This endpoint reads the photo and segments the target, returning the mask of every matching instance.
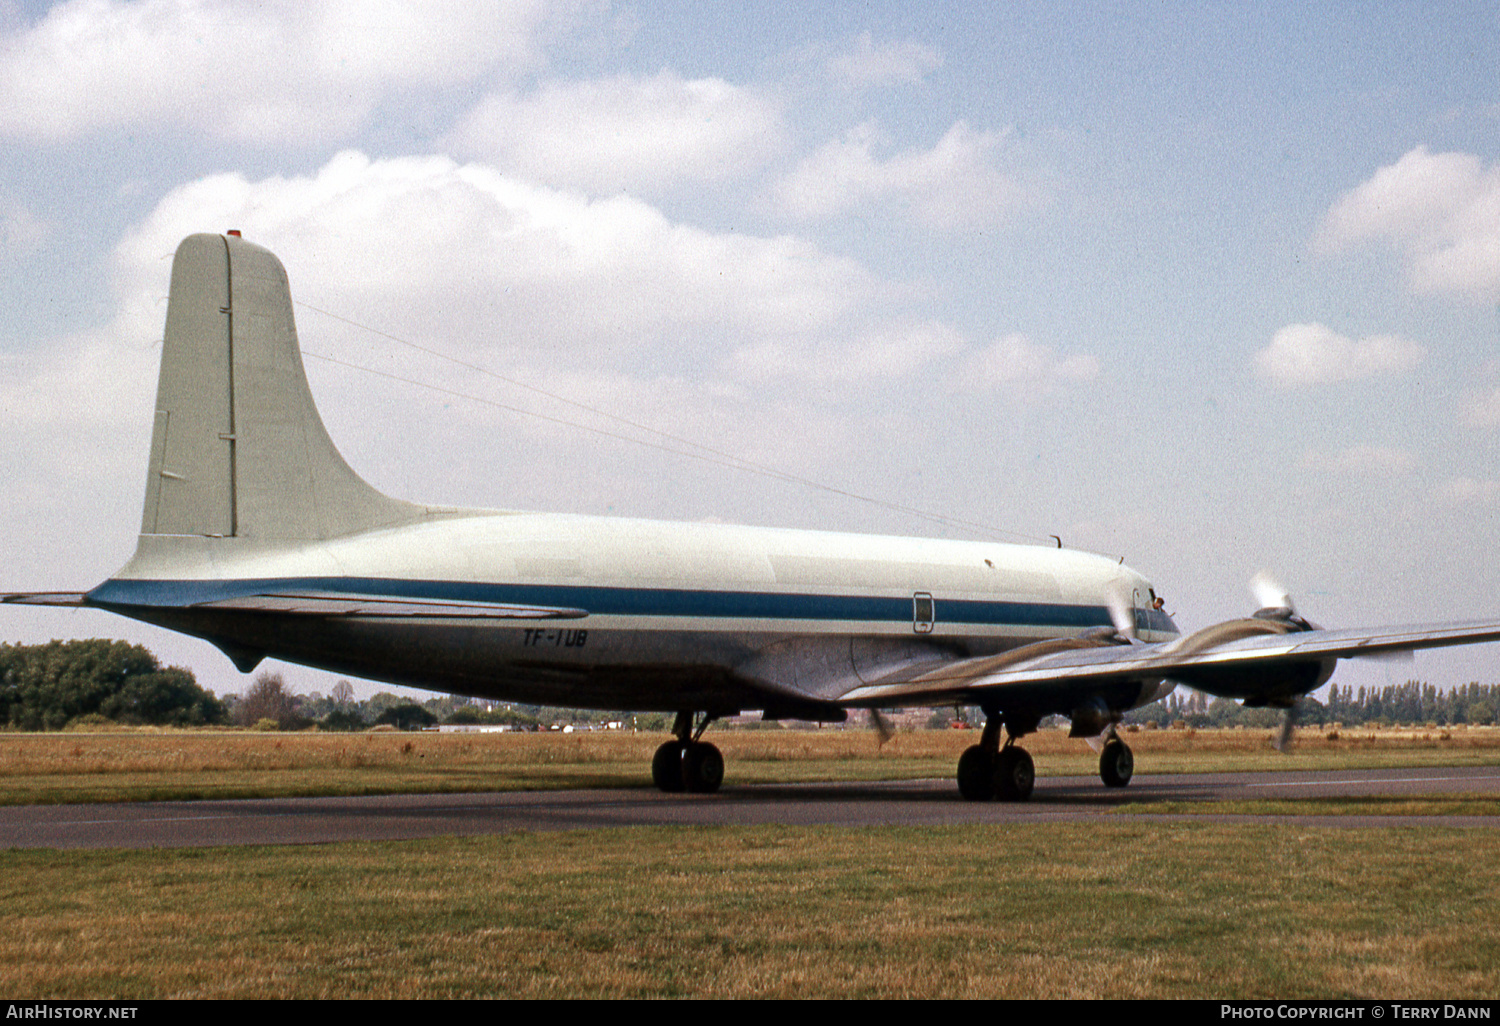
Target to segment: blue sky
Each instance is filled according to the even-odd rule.
[[[183,234],[239,228],[287,265],[314,389],[331,432],[358,471],[390,493],[434,502],[911,534],[990,536],[499,408],[516,406],[616,433],[635,431],[517,387],[515,381],[828,486],[1021,535],[1119,555],[1153,579],[1185,628],[1248,612],[1247,579],[1264,568],[1282,578],[1310,618],[1340,626],[1496,615],[1500,418],[1500,16],[1491,4],[514,4],[90,2],[0,5],[0,461],[0,589],[88,588],[125,562],[137,530],[170,252]],[[212,648],[98,613],[8,610],[1,629],[10,641],[101,635],[138,639],[223,692],[244,682]],[[1492,648],[1418,656],[1415,673],[1442,685],[1492,679]],[[1399,683],[1412,669],[1352,665],[1340,682]],[[347,362],[459,392],[483,403],[345,368]],[[390,341],[393,335],[488,369],[490,377]],[[327,690],[328,675],[287,668],[294,688]]]

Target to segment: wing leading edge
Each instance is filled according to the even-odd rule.
[[[86,593],[72,592],[36,592],[32,593],[10,593],[0,594],[0,604],[34,605],[68,607],[83,607],[89,605]]]
[[[1145,645],[1121,643],[1103,638],[1081,638],[1042,642],[997,655],[952,661],[934,669],[912,666],[910,675],[895,669],[885,680],[857,688],[840,697],[844,705],[865,706],[961,700],[978,703],[984,695],[1023,685],[1108,683],[1129,679],[1180,680],[1208,693],[1253,698],[1243,682],[1258,675],[1272,681],[1292,667],[1366,656],[1500,640],[1500,621],[1474,621],[1425,625],[1403,625],[1371,629],[1315,630],[1260,634],[1217,642],[1197,640],[1216,628],[1169,643]]]

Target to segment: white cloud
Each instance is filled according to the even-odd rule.
[[[1482,480],[1466,477],[1461,477],[1448,480],[1439,489],[1439,497],[1444,501],[1454,506],[1493,505],[1500,501],[1500,481],[1490,480]]]
[[[874,155],[880,136],[872,122],[863,124],[836,141],[828,143],[803,161],[775,186],[775,199],[783,211],[797,219],[831,218],[870,201],[888,201],[909,210],[919,220],[935,228],[956,229],[976,223],[994,223],[1031,201],[1026,189],[995,166],[1005,133],[975,131],[959,120],[930,151],[906,150],[881,161]]]
[[[277,254],[288,269],[294,299],[460,357],[480,353],[500,371],[519,365],[539,384],[570,373],[598,381],[684,375],[683,367],[713,367],[747,341],[823,333],[865,311],[877,284],[859,265],[794,238],[717,234],[673,223],[639,200],[620,197],[592,202],[440,157],[376,160],[346,151],[311,176],[253,181],[235,173],[205,177],[174,190],[113,249],[112,286],[116,312],[109,324],[84,336],[55,340],[5,364],[0,401],[9,425],[48,430],[60,416],[102,423],[145,406],[150,364],[162,330],[171,256],[183,235],[234,228]],[[444,365],[415,372],[410,365],[425,358],[389,345],[302,306],[297,312],[303,345],[400,375],[418,374],[461,389],[473,384],[473,373]]]
[[[848,343],[809,344],[806,340],[769,339],[736,351],[729,365],[737,376],[754,381],[783,378],[814,382],[892,380],[902,379],[935,362],[969,348],[956,329],[938,322],[904,326],[898,325],[870,328]]]
[[[1419,146],[1339,198],[1326,216],[1317,241],[1322,248],[1335,251],[1385,238],[1405,252],[1411,286],[1420,293],[1454,292],[1488,303],[1500,300],[1500,164],[1486,168],[1478,156],[1454,152],[1434,154]]]
[[[300,299],[318,298],[395,332],[461,340],[471,345],[593,348],[596,360],[622,361],[638,346],[675,344],[686,337],[705,348],[733,335],[783,335],[815,330],[856,309],[874,293],[875,283],[859,265],[795,238],[718,234],[671,222],[652,206],[622,195],[592,202],[577,194],[542,188],[476,164],[461,165],[443,156],[376,160],[346,151],[310,177],[249,181],[237,174],[200,179],[170,193],[120,247],[121,272],[140,294],[159,295],[163,281],[160,258],[190,231],[237,229],[281,255]]]
[[[160,353],[143,344],[122,347],[110,330],[93,330],[61,339],[44,348],[0,359],[0,411],[11,437],[22,437],[34,446],[36,432],[55,432],[62,437],[82,423],[95,430],[109,425],[127,400],[139,400],[154,382],[155,361]],[[77,461],[72,459],[56,463],[59,468]],[[158,323],[155,335],[159,337],[162,329]]]
[[[836,382],[874,386],[881,382],[909,382],[915,375],[925,372],[946,382],[945,392],[974,394],[1002,390],[1029,396],[1048,395],[1063,387],[1097,378],[1100,368],[1096,357],[1086,354],[1064,356],[1017,333],[983,346],[973,344],[952,326],[939,322],[871,326],[844,342],[774,339],[745,347],[734,354],[729,366],[736,376],[754,382],[781,379],[821,384]]]
[[[1289,325],[1276,332],[1269,346],[1255,355],[1256,374],[1278,387],[1287,388],[1399,374],[1411,370],[1425,358],[1426,350],[1415,343],[1393,336],[1371,336],[1357,340],[1339,334],[1319,323]]]
[[[1385,476],[1405,473],[1413,468],[1415,461],[1411,454],[1403,450],[1390,447],[1361,445],[1349,447],[1336,452],[1306,451],[1301,462],[1301,468],[1322,473],[1336,473],[1360,476]]]
[[[149,445],[159,349],[134,338],[124,345],[111,326],[49,340],[23,354],[0,356],[0,472],[8,483],[8,500],[0,514],[0,546],[8,555],[3,588],[72,588],[89,586],[122,562],[140,522],[140,503],[145,484],[144,457]],[[154,335],[162,334],[159,320]]]
[[[50,226],[31,212],[26,206],[15,202],[7,202],[0,197],[0,254],[10,255],[23,254],[40,246],[52,232]]]
[[[903,83],[918,83],[930,72],[943,64],[942,55],[933,48],[912,41],[875,44],[869,32],[864,32],[855,40],[851,50],[828,61],[829,72],[833,78],[851,88],[860,89],[892,82]]]
[[[1500,427],[1500,387],[1496,387],[1485,393],[1472,393],[1464,400],[1462,414],[1463,422],[1471,427],[1484,428]]]
[[[650,78],[623,75],[608,79],[547,85],[530,94],[494,94],[482,100],[462,121],[450,140],[457,152],[540,181],[601,193],[645,189],[684,180],[715,180],[746,174],[762,164],[782,145],[784,130],[778,106],[767,97],[715,78],[688,80],[665,70]]]
[[[795,468],[838,457],[859,442],[857,421],[838,428],[834,416],[796,410],[772,389],[748,387],[725,368],[729,354],[766,338],[793,340],[869,332],[879,284],[859,265],[795,238],[714,233],[674,223],[646,204],[626,196],[594,201],[435,156],[377,160],[346,151],[309,176],[252,180],[238,174],[211,175],[175,189],[114,247],[110,272],[115,316],[87,336],[55,339],[0,364],[0,414],[13,430],[0,435],[0,466],[31,465],[41,451],[69,464],[53,476],[81,489],[100,462],[110,463],[109,492],[139,503],[139,465],[149,437],[151,397],[172,252],[186,233],[235,229],[279,255],[289,272],[302,343],[315,353],[482,400],[475,404],[310,358],[308,368],[324,419],[351,463],[391,493],[477,505],[526,504],[527,488],[555,489],[545,503],[563,508],[602,508],[614,488],[629,491],[633,509],[652,510],[654,481],[640,474],[636,449],[533,418],[518,420],[481,402],[521,407],[570,422],[594,423],[590,415],[324,317],[306,303],[535,385],[723,449]],[[522,463],[511,457],[521,441],[540,446]],[[593,460],[599,473],[568,474],[577,460]],[[809,434],[821,440],[816,454],[806,451]],[[634,434],[606,419],[605,431]],[[138,524],[138,505],[120,524]]]
[[[453,85],[499,68],[512,74],[536,67],[543,33],[567,14],[567,5],[531,0],[409,4],[363,0],[285,0],[251,5],[219,0],[70,0],[51,9],[39,22],[0,41],[0,134],[52,141],[115,126],[186,125],[215,137],[262,141],[344,138],[366,120],[377,103],[393,90]]]
[[[1100,367],[1097,358],[1090,354],[1059,356],[1054,349],[1035,342],[1017,332],[1001,338],[969,356],[959,380],[968,391],[981,391],[1002,387],[1043,393],[1052,391],[1064,385],[1092,380],[1099,375]]]

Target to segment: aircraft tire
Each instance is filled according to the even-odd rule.
[[[688,745],[681,761],[682,777],[687,791],[695,793],[716,793],[721,784],[724,774],[724,760],[719,750],[713,744],[696,742]]]
[[[989,801],[995,796],[995,756],[978,745],[973,745],[966,749],[959,760],[957,770],[957,780],[960,793],[964,799],[971,801]]]
[[[1117,788],[1128,786],[1133,774],[1133,755],[1130,748],[1124,742],[1115,738],[1106,743],[1100,755],[1099,770],[1100,776],[1105,786]]]
[[[667,793],[680,793],[685,789],[684,766],[684,743],[674,740],[663,743],[654,754],[652,762],[652,781],[658,789]]]
[[[1004,749],[999,753],[994,776],[996,790],[1002,800],[1016,802],[1029,801],[1034,788],[1035,773],[1033,760],[1024,749],[1012,746]]]

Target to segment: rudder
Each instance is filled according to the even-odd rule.
[[[317,412],[303,369],[285,270],[275,255],[238,237],[200,234],[183,239],[174,258],[141,534],[237,538],[268,543],[320,540],[417,519],[424,508],[384,496],[356,475],[335,448]]]

